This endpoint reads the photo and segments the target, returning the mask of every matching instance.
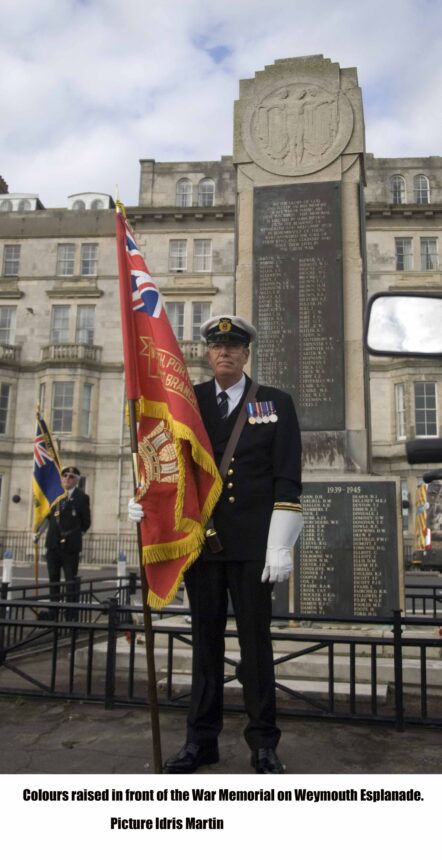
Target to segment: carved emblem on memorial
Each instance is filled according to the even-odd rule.
[[[272,172],[289,176],[304,175],[318,170],[330,163],[343,151],[351,136],[354,120],[352,107],[347,97],[342,91],[332,92],[314,83],[299,82],[283,85],[266,92],[245,111],[243,130],[245,144],[250,155],[257,164]]]

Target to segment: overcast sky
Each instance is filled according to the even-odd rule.
[[[0,0],[0,103],[1,107],[0,170],[11,192],[38,193],[45,206],[65,206],[69,194],[87,191],[114,193],[118,183],[121,198],[128,204],[138,203],[139,158],[209,160],[232,153],[233,102],[238,95],[238,82],[279,58],[320,53],[345,67],[357,67],[364,100],[367,150],[377,156],[442,155],[441,91],[442,69],[442,0],[235,0],[37,0]]]

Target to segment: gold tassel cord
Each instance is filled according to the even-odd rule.
[[[202,527],[199,523],[195,523],[192,533],[184,537],[177,540],[148,546],[143,546],[143,563],[153,563],[166,561],[172,559],[177,559],[192,552],[196,551],[200,552],[204,542],[204,531]]]

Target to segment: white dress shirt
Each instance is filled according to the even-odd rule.
[[[225,390],[228,396],[228,410],[227,415],[230,415],[231,413],[236,407],[240,401],[244,392],[246,382],[246,378],[243,373],[240,380],[232,386],[226,389]],[[216,394],[217,398],[221,391],[223,390],[216,379],[215,380]]]

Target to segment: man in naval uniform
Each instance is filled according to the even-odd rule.
[[[276,725],[274,668],[270,629],[271,615],[271,592],[274,583],[288,578],[292,570],[292,549],[303,527],[300,501],[301,487],[301,443],[298,422],[291,397],[277,388],[260,385],[255,396],[247,407],[248,419],[243,428],[225,478],[222,494],[213,514],[213,523],[223,549],[214,554],[207,545],[201,556],[184,576],[192,614],[193,659],[191,700],[187,723],[187,739],[182,749],[165,763],[165,773],[191,773],[204,764],[216,763],[219,759],[217,738],[222,728],[224,661],[224,637],[229,592],[235,613],[241,652],[240,673],[248,722],[244,734],[251,751],[251,764],[258,773],[283,773],[283,767],[276,753],[280,732]],[[214,374],[214,380],[194,386],[200,410],[219,467],[240,410],[246,408],[245,400],[252,381],[242,371],[249,358],[249,344],[256,339],[256,329],[242,318],[233,317],[213,317],[201,326],[201,333],[207,344],[209,362]],[[128,518],[138,522],[143,516],[141,507],[131,499]]]
[[[63,469],[61,473],[61,482],[66,495],[57,505],[49,517],[48,527],[46,539],[46,557],[48,573],[50,584],[50,600],[57,603],[60,598],[60,584],[61,570],[63,569],[66,582],[66,602],[78,602],[77,575],[80,555],[82,548],[82,535],[89,529],[91,522],[89,496],[78,487],[81,472],[74,465]],[[75,620],[76,614],[74,610],[68,610],[65,617],[69,620]],[[48,613],[49,617],[55,617],[55,612]]]

